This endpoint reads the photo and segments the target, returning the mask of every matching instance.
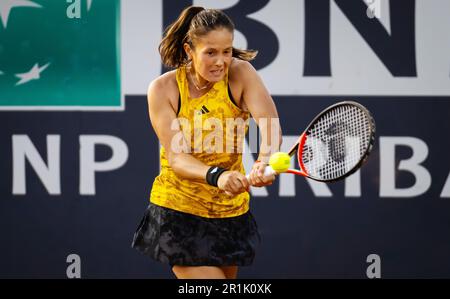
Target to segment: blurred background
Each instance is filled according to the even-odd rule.
[[[235,46],[260,50],[253,62],[276,103],[283,128],[283,149],[287,150],[313,117],[328,105],[343,100],[359,101],[372,112],[378,128],[375,146],[366,166],[343,182],[324,184],[284,174],[269,188],[252,189],[251,208],[259,225],[262,238],[254,264],[239,271],[242,278],[450,278],[450,121],[450,0],[413,1],[364,0],[208,0],[198,1],[176,0],[0,0],[0,243],[0,278],[174,278],[169,267],[152,261],[130,247],[133,235],[148,203],[151,185],[159,170],[159,144],[148,119],[146,93],[149,82],[164,72],[157,49],[164,28],[174,21],[183,8],[192,4],[224,10],[236,23]],[[246,151],[244,160],[248,170],[256,157]]]

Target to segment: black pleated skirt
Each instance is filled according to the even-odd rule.
[[[237,217],[221,218],[206,218],[173,210],[150,203],[134,235],[132,247],[155,260],[172,265],[189,266],[247,266],[252,264],[255,256],[255,251],[260,241],[260,237],[256,223],[250,211]]]

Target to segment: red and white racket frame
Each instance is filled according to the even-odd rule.
[[[297,159],[300,169],[289,169],[283,173],[288,173],[302,176],[307,177],[314,180],[322,182],[334,182],[342,179],[352,174],[358,170],[366,161],[373,147],[375,139],[375,123],[371,114],[364,106],[356,102],[352,101],[343,101],[328,107],[318,114],[310,123],[307,130],[306,130],[300,135],[298,140],[290,150],[288,153],[291,157],[297,152]],[[302,154],[306,141],[308,137],[308,130],[316,121],[319,118],[330,110],[342,105],[353,105],[359,107],[366,115],[369,119],[372,133],[369,144],[363,157],[352,169],[344,175],[340,177],[333,179],[325,180],[312,177],[305,171],[305,166],[302,160]],[[264,173],[265,175],[280,174],[275,171],[269,166],[267,166]]]

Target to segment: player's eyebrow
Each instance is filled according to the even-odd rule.
[[[212,51],[217,51],[220,49],[212,47],[209,47],[205,49],[205,51],[209,51],[214,50]],[[224,50],[232,50],[233,47],[231,46],[229,47],[222,49]]]

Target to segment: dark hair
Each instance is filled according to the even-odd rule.
[[[234,24],[228,16],[220,10],[214,9],[206,9],[196,6],[189,6],[182,11],[177,20],[165,29],[164,36],[159,46],[159,50],[162,61],[166,66],[173,67],[178,67],[184,65],[188,62],[188,58],[183,47],[184,43],[188,43],[194,48],[194,41],[197,37],[202,36],[213,30],[220,28],[225,28],[233,33],[234,29]],[[256,57],[258,51],[252,50],[247,50],[237,49],[233,47],[232,52],[232,56],[243,60],[250,61]]]

